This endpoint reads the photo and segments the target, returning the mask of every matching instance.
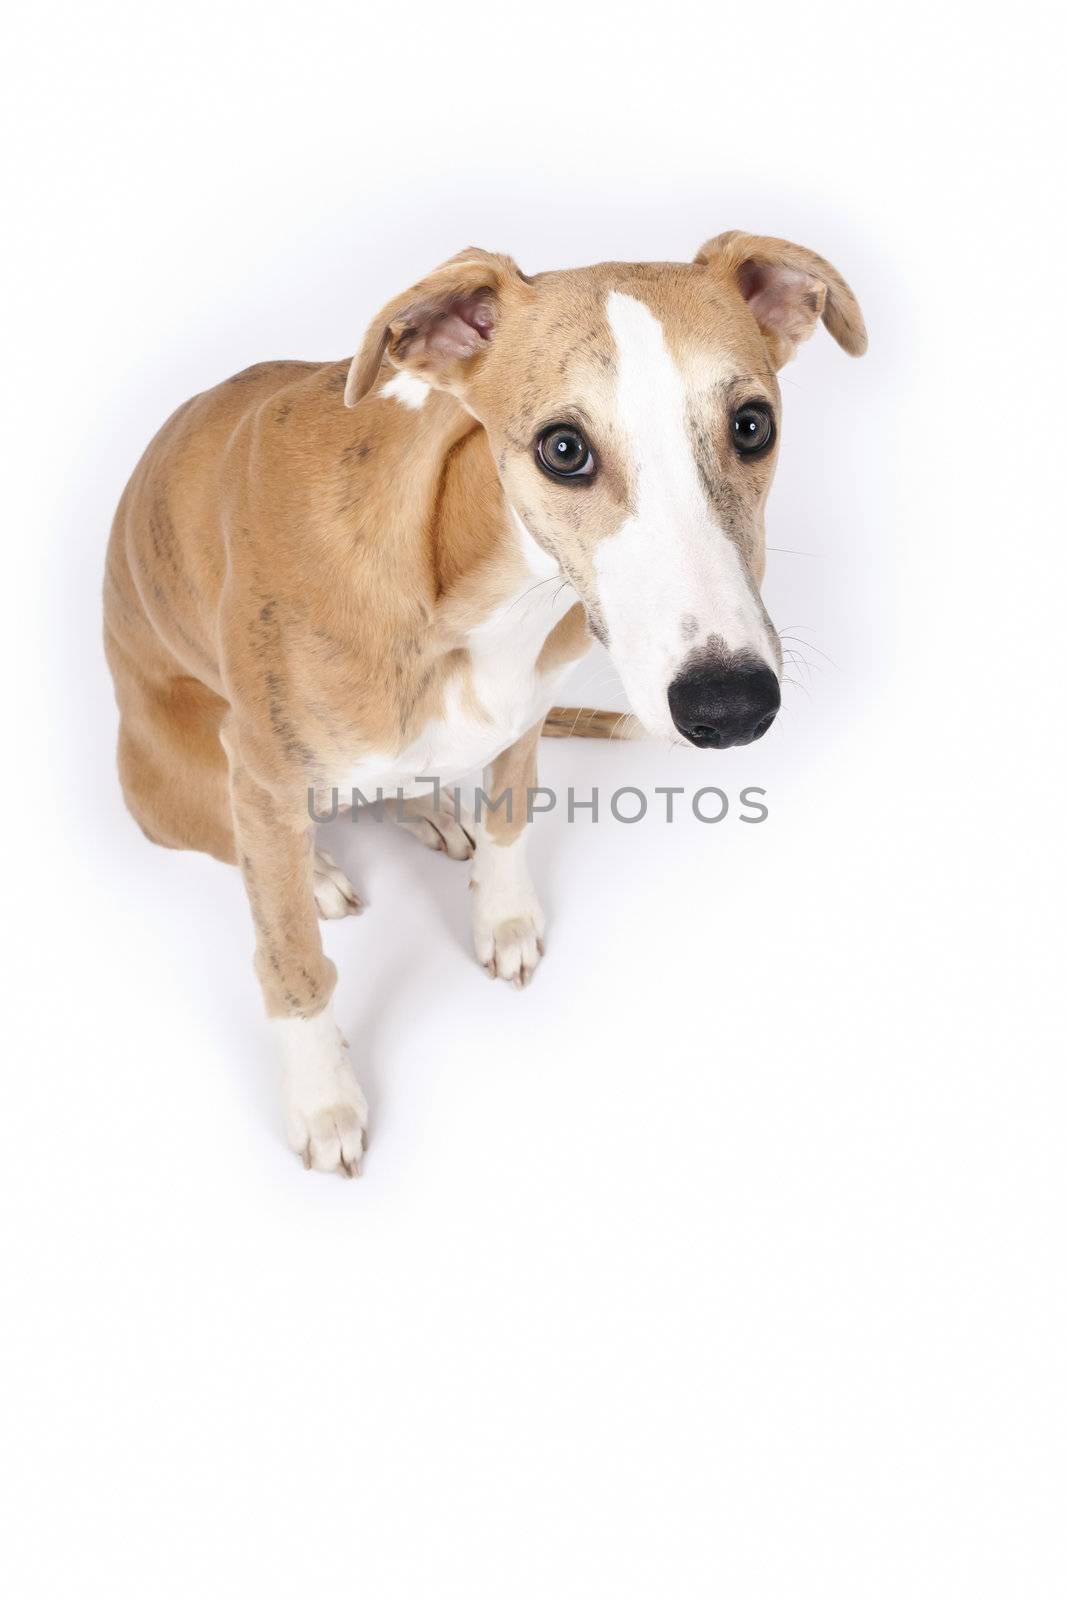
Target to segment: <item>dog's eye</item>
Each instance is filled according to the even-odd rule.
[[[595,472],[595,459],[590,448],[580,432],[569,425],[555,425],[544,432],[537,442],[537,458],[546,471],[556,478],[588,478]]]
[[[744,404],[734,412],[731,425],[732,441],[739,454],[750,458],[766,453],[775,441],[775,426],[773,413],[769,405],[755,401]]]

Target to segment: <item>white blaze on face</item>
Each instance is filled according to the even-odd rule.
[[[636,486],[636,510],[613,535],[601,541],[595,557],[599,596],[608,630],[610,649],[638,718],[651,732],[664,735],[673,731],[666,690],[692,649],[714,634],[730,652],[750,652],[777,669],[766,624],[737,549],[716,520],[700,478],[686,426],[686,393],[683,378],[666,344],[661,324],[642,301],[612,290],[605,307],[617,349],[616,421],[628,446],[629,463]]]

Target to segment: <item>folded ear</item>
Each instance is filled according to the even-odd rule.
[[[732,279],[760,327],[775,367],[783,366],[794,355],[797,345],[811,335],[820,316],[835,340],[849,355],[862,355],[867,347],[867,335],[860,307],[847,283],[829,263],[807,248],[779,239],[732,231],[721,234],[704,245],[695,257],[696,263],[720,267]]]
[[[345,405],[352,407],[372,388],[384,359],[435,387],[451,389],[461,386],[466,366],[483,352],[496,333],[505,293],[510,286],[523,286],[526,281],[510,257],[471,248],[450,259],[419,283],[390,301],[373,321],[350,368],[344,393]]]

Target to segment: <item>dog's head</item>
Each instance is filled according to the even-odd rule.
[[[370,329],[349,374],[345,400],[352,405],[374,385],[384,359],[396,367],[415,402],[428,386],[452,393],[485,428],[507,500],[525,531],[558,562],[587,608],[591,627],[614,658],[635,712],[649,731],[719,748],[754,741],[771,725],[779,705],[780,646],[759,594],[765,563],[764,508],[775,465],[780,409],[776,372],[822,319],[839,345],[856,356],[867,347],[862,315],[850,289],[833,267],[809,250],[780,240],[732,232],[709,241],[691,264],[612,264],[527,278],[508,257],[468,249],[387,306]]]

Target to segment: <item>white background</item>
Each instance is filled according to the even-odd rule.
[[[1056,8],[897,6],[596,6],[122,5],[21,7],[4,52],[4,785],[7,892],[0,1218],[3,1242],[3,1589],[12,1596],[591,1597],[1053,1597],[1065,1593],[1065,1090],[1055,1034],[1062,1020],[1062,455],[1063,232]],[[554,785],[763,784],[768,822],[539,823],[532,854],[550,919],[549,956],[526,994],[488,983],[470,957],[465,871],[395,832],[335,828],[334,843],[372,904],[363,918],[325,930],[342,975],[337,1004],[372,1102],[372,1145],[358,1184],[306,1174],[282,1144],[274,1063],[251,969],[251,925],[235,872],[147,845],[122,808],[112,763],[116,719],[99,643],[101,573],[109,515],[156,425],[186,396],[265,356],[341,357],[384,299],[469,242],[510,251],[528,271],[611,258],[681,259],[729,226],[781,234],[821,250],[850,278],[869,317],[871,354],[853,363],[821,331],[787,372],[784,450],[770,514],[769,609],[809,644],[775,732],[756,748],[726,754],[552,743],[541,770]],[[607,703],[614,684],[602,660],[584,669],[587,701]]]

